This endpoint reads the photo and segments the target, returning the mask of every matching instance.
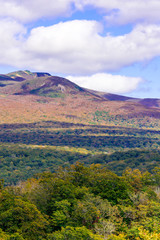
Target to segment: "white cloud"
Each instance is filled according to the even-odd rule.
[[[81,6],[80,2],[79,0],[73,1],[75,0],[44,0],[22,0],[24,1],[18,0],[0,0],[0,17],[14,18],[15,19],[22,22],[31,22],[31,21],[39,19],[43,17],[54,17],[54,18],[58,16],[67,16],[71,14],[74,10],[80,8]],[[75,3],[75,4],[72,3],[76,2]]]
[[[95,21],[77,20],[59,23],[49,27],[40,27],[33,29],[26,37],[25,34],[26,29],[15,21],[1,20],[0,23],[0,48],[1,56],[0,63],[5,64],[12,64],[13,67],[35,69],[42,71],[61,72],[64,74],[77,74],[82,75],[93,74],[97,72],[103,72],[113,70],[117,70],[128,65],[138,62],[148,61],[155,57],[160,55],[160,47],[159,43],[160,35],[160,26],[154,25],[139,25],[134,28],[132,32],[122,36],[101,36],[102,27],[99,23]]]
[[[102,72],[110,70],[116,70],[127,65],[130,65],[136,62],[141,62],[150,60],[155,57],[160,55],[160,47],[159,43],[160,35],[160,27],[155,25],[139,25],[134,28],[133,31],[128,34],[121,36],[112,36],[108,35],[104,36],[99,35],[103,27],[96,21],[74,20],[75,21],[64,22],[48,27],[41,27],[33,29],[23,46],[28,57],[28,62],[32,66],[41,70],[45,70],[58,72],[62,72],[68,74],[92,74],[98,72]],[[23,60],[25,65],[27,59]]]
[[[25,35],[26,30],[23,26],[15,21],[7,20],[1,20],[0,23],[0,54],[1,52],[0,63],[3,64],[9,64],[13,65],[17,63],[18,59],[22,62],[23,56],[24,58],[22,49],[21,51],[22,45],[22,40],[24,33]]]
[[[82,87],[94,90],[112,93],[121,94],[128,93],[136,89],[137,89],[138,85],[143,81],[141,78],[127,77],[126,76],[114,75],[103,73],[98,73],[91,76],[67,76],[68,79]]]
[[[101,39],[98,33],[101,31],[101,26],[95,21],[80,21],[73,21],[62,23],[64,22],[48,27],[43,27],[37,28],[32,30],[30,35],[25,44],[25,48],[32,53],[32,58],[34,61],[34,65],[40,59],[46,69],[55,69],[55,71],[61,71],[64,73],[70,73],[92,72],[95,65],[102,65],[97,58],[100,54],[101,48],[103,46],[98,46],[98,44],[102,44]]]
[[[103,10],[107,15],[106,19],[108,23],[115,24],[138,23],[136,22],[140,21],[154,24],[155,23],[159,23],[160,21],[160,13],[159,15],[160,9],[160,1],[158,0],[111,0],[113,1],[107,0],[84,0],[83,3],[85,5],[89,4],[89,5],[103,9]]]
[[[107,22],[118,24],[133,23],[140,21],[146,22],[154,24],[155,23],[160,22],[160,1],[158,0],[124,0],[63,0],[34,0],[36,1],[30,0],[0,0],[0,17],[14,18],[16,20],[23,22],[30,22],[34,20],[37,20],[41,18],[46,18],[50,17],[54,18],[58,16],[67,16],[71,15],[74,11],[79,10],[83,10],[86,6],[90,5],[91,8],[98,8],[102,10],[107,16],[106,18]]]
[[[129,78],[122,76],[116,76],[116,78],[111,75],[101,73],[111,70],[117,70],[128,65],[138,62],[148,61],[160,55],[160,47],[159,43],[160,35],[160,4],[159,0],[104,0],[37,0],[0,0],[0,51],[1,53],[0,64],[11,65],[18,68],[23,68],[67,74],[84,75],[93,75],[85,79],[86,87],[92,88],[92,86],[97,88],[97,79],[99,79],[98,85],[102,88],[99,90],[121,93],[129,92],[136,88],[141,81],[141,78]],[[97,21],[75,20],[66,22],[62,22],[49,27],[43,27],[35,28],[28,32],[25,24],[43,18],[56,18],[57,16],[70,17],[75,10],[84,10],[88,6],[101,10],[106,16],[105,18],[108,23],[115,24],[121,24],[134,23],[135,26],[130,33],[120,36],[101,35],[103,28]],[[113,81],[116,86],[112,91]],[[107,84],[103,79],[108,79]],[[82,80],[82,76],[78,81]],[[101,72],[96,75],[97,72]]]

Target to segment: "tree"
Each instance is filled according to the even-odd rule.
[[[99,236],[94,234],[89,230],[85,227],[71,227],[67,226],[66,228],[62,228],[62,230],[60,231],[54,232],[54,233],[49,235],[47,239],[48,240],[100,240],[104,239]]]
[[[67,202],[69,201],[65,199],[65,200],[60,201],[56,201],[54,205],[56,207],[56,211],[54,211],[51,217],[51,222],[50,220],[51,226],[54,228],[52,229],[56,229],[56,230],[61,228],[62,227],[66,226],[67,223],[70,219],[70,209],[71,203]]]
[[[115,230],[115,224],[110,221],[108,221],[103,219],[101,220],[97,223],[95,225],[95,230],[97,234],[98,232],[98,234],[103,236],[104,239],[108,239],[108,236],[112,234]]]
[[[6,192],[2,192],[0,196],[0,227],[2,230],[7,232],[11,234],[19,232],[20,234],[21,232],[22,237],[19,236],[19,239],[23,237],[26,239],[30,240],[34,240],[39,239],[38,236],[45,236],[45,231],[47,227],[48,223],[47,221],[41,213],[36,207],[35,205],[28,202],[20,198]],[[17,238],[18,240],[18,236],[17,234]]]
[[[143,185],[142,181],[143,177],[141,171],[138,169],[136,169],[132,170],[131,168],[127,168],[124,172],[123,175],[127,182],[133,187],[135,192],[137,192],[141,190]]]

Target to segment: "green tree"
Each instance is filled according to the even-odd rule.
[[[21,233],[23,238],[30,240],[34,240],[38,239],[39,236],[45,236],[45,231],[47,227],[48,223],[41,213],[36,207],[35,205],[28,202],[20,198],[6,192],[2,192],[0,196],[0,227],[2,230],[7,232],[11,234],[11,233],[15,233],[17,232]]]
[[[89,230],[85,227],[71,227],[67,226],[66,228],[62,228],[62,230],[49,235],[47,239],[48,240],[101,240],[104,239],[97,235],[97,236],[94,234]]]
[[[56,207],[56,211],[54,211],[51,217],[51,222],[50,220],[51,225],[53,228],[54,229],[58,229],[56,228],[60,229],[62,227],[66,226],[67,223],[70,219],[70,209],[71,203],[67,202],[69,201],[65,199],[65,200],[60,201],[58,202],[56,201],[54,205]]]

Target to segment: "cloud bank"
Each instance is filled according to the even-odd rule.
[[[91,76],[68,76],[67,78],[70,80],[74,82],[82,87],[94,90],[100,91],[113,93],[118,94],[122,94],[130,92],[136,89],[139,85],[139,84],[143,82],[143,79],[139,78],[127,77],[126,76],[114,75],[103,73],[99,73]]]
[[[160,47],[159,43],[160,35],[160,26],[154,25],[139,25],[134,28],[132,32],[122,36],[112,36],[108,35],[104,36],[101,35],[102,27],[97,21],[77,20],[72,20],[74,21],[63,22],[47,27],[40,27],[32,29],[30,33],[25,38],[25,28],[21,25],[15,22],[7,21],[0,21],[1,30],[0,39],[0,48],[3,58],[1,58],[0,62],[4,64],[11,64],[17,67],[19,66],[24,67],[30,67],[44,71],[44,70],[58,72],[62,72],[65,74],[78,74],[82,75],[87,74],[95,74],[93,73],[117,70],[125,66],[138,62],[148,61],[157,56],[160,55]]]
[[[35,0],[37,1],[29,0],[0,0],[0,6],[1,4],[0,13],[0,17],[7,17],[16,19],[22,22],[30,22],[41,18],[50,17],[54,18],[58,16],[68,16],[77,10],[83,10],[89,6],[92,8],[98,8],[102,10],[106,16],[106,20],[111,23],[118,24],[134,23],[138,21],[141,21],[149,23],[160,23],[160,0],[140,0],[142,1],[136,0],[132,1],[128,0],[111,0],[113,1],[107,0],[55,0]]]

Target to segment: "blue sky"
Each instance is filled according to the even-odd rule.
[[[160,85],[159,81],[160,71],[160,2],[159,0],[101,0],[32,0],[0,0],[0,50],[1,54],[0,63],[0,73],[6,73],[17,70],[45,71],[55,75],[63,76],[86,88],[135,97],[148,98],[160,98]]]

